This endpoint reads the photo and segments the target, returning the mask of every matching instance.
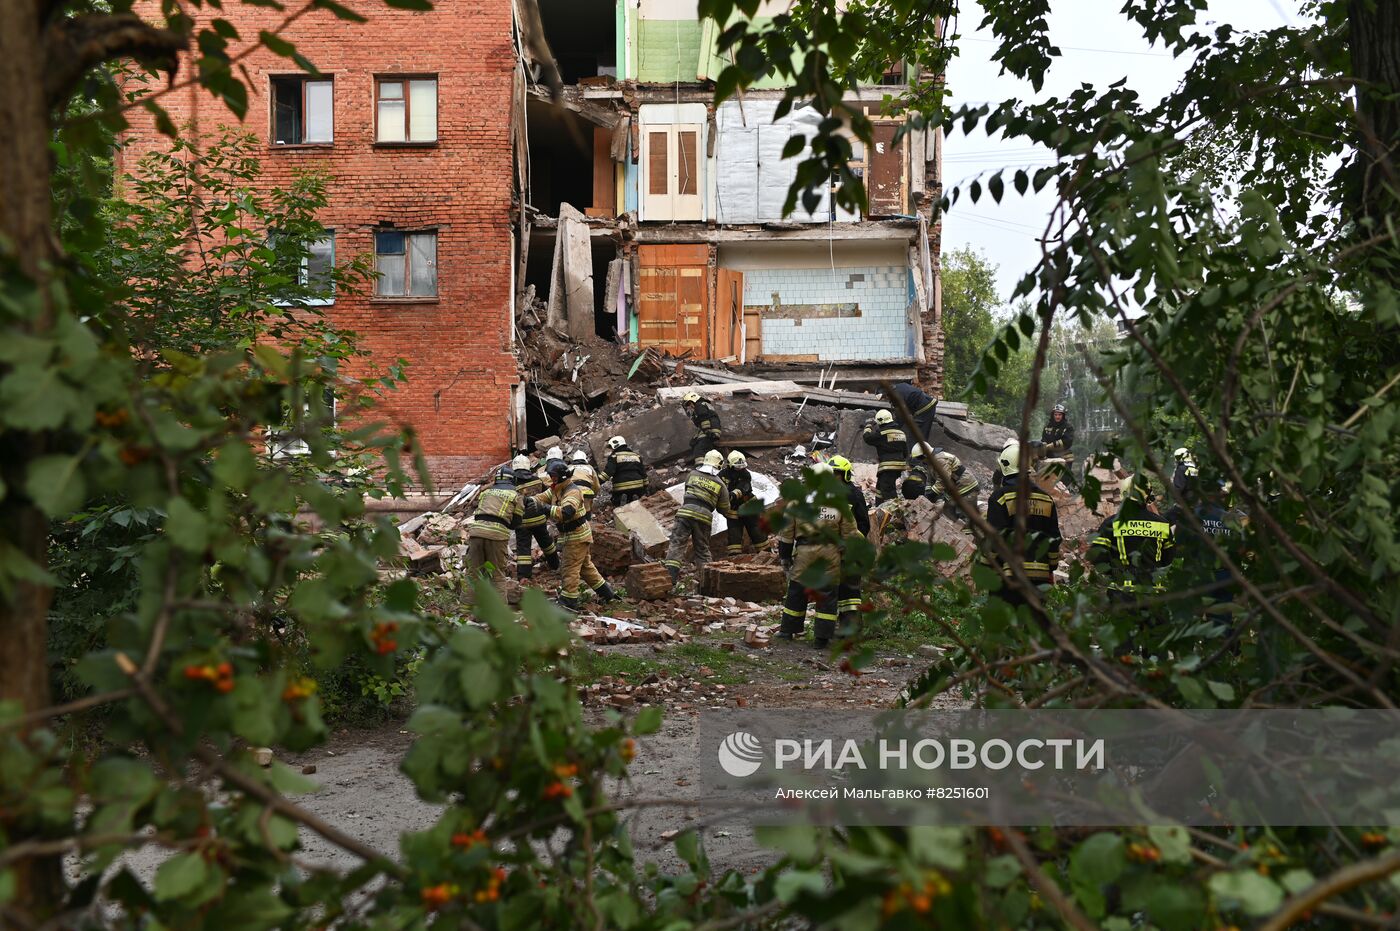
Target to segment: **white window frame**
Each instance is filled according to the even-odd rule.
[[[329,242],[329,265],[330,271],[334,271],[336,260],[336,231],[328,228],[326,235],[308,244],[308,253],[316,244]],[[325,306],[334,305],[336,301],[335,281],[332,277],[330,281],[330,294],[327,298],[315,299],[310,299],[304,302],[308,306]],[[310,264],[311,258],[309,254],[302,257],[299,279],[299,283],[304,287],[310,284]]]
[[[641,219],[660,221],[700,221],[705,219],[706,169],[705,123],[647,123],[642,126],[640,189],[643,208]],[[654,137],[664,137],[666,141],[666,193],[652,193],[652,145]],[[681,194],[682,149],[680,143],[681,134],[693,133],[695,137],[695,161],[691,173],[694,183],[694,192],[689,194]]]
[[[437,143],[440,135],[440,101],[438,76],[430,74],[390,74],[374,76],[374,89],[375,144],[394,146],[429,145]],[[414,86],[431,85],[433,109],[432,118],[432,136],[413,137],[413,112]],[[402,138],[385,138],[384,134],[386,123],[383,113],[384,103],[396,99],[402,102]],[[398,98],[383,98],[381,88],[386,84],[400,84],[402,97]],[[388,121],[387,125],[392,125],[394,121]]]
[[[375,264],[376,278],[373,299],[385,301],[399,301],[404,302],[437,300],[440,292],[440,279],[438,273],[438,254],[439,232],[436,228],[426,229],[401,230],[394,228],[381,228],[375,230]],[[380,263],[379,234],[396,233],[404,237],[403,260],[404,264],[403,279],[405,292],[397,294],[385,294],[380,289],[384,278],[379,273]],[[412,294],[411,289],[413,269],[410,239],[420,236],[431,236],[433,240],[433,256],[431,263],[433,271],[433,290],[431,294]],[[398,253],[383,253],[383,255],[398,255]]]
[[[287,435],[272,427],[267,427],[264,432],[267,455],[274,460],[282,460],[305,456],[310,453],[310,446],[300,437],[284,439]],[[338,395],[328,388],[332,426],[338,425]],[[309,413],[309,404],[303,404],[304,414]]]
[[[270,124],[269,141],[273,147],[312,146],[329,146],[334,144],[335,104],[334,78],[327,76],[316,78],[302,74],[269,74],[269,111]],[[301,92],[301,138],[294,141],[281,141],[277,137],[278,84],[293,81],[299,84]],[[326,138],[308,139],[311,88],[323,85],[329,94]]]

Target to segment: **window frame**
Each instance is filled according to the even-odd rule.
[[[325,229],[325,235],[314,242],[329,241],[330,245],[329,255],[330,269],[332,274],[336,266],[336,229]],[[331,306],[335,304],[337,296],[334,277],[329,280],[330,296],[326,298],[308,300],[303,303],[307,306]],[[309,242],[307,255],[302,257],[299,273],[299,283],[303,288],[309,285],[309,271],[311,258]]]
[[[268,111],[269,123],[268,146],[275,150],[303,148],[328,148],[335,146],[335,100],[336,92],[334,75],[328,74],[313,76],[303,72],[269,72],[268,76]],[[278,142],[277,137],[277,85],[279,81],[295,80],[300,86],[302,142]],[[330,140],[305,142],[307,119],[307,85],[313,83],[329,83],[331,96],[329,112],[330,126]]]
[[[374,146],[394,148],[411,147],[434,147],[439,145],[441,134],[440,129],[441,107],[441,81],[438,73],[388,73],[373,75],[372,98]],[[411,92],[408,84],[414,81],[430,81],[434,82],[435,126],[434,138],[430,140],[413,140],[408,138],[411,125]],[[380,86],[386,82],[398,82],[404,85],[403,102],[404,106],[403,121],[404,140],[381,140],[380,135]]]
[[[439,273],[439,250],[441,231],[439,227],[408,228],[388,227],[376,227],[371,231],[374,238],[374,264],[376,275],[373,292],[369,298],[371,302],[398,303],[434,303],[440,301],[441,285]],[[402,294],[382,294],[379,290],[383,277],[379,273],[378,235],[382,233],[397,233],[404,237],[403,259],[404,263],[403,279],[406,292]],[[407,293],[412,281],[412,248],[409,242],[410,236],[431,234],[433,238],[433,293],[429,295],[415,295]],[[385,253],[385,255],[397,255],[397,253]]]

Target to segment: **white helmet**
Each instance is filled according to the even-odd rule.
[[[573,452],[571,456],[571,462],[578,464],[588,464],[588,458],[585,452],[581,449]]]
[[[711,449],[704,455],[702,464],[707,467],[717,470],[722,466],[724,459],[718,450]]]
[[[888,424],[893,422],[893,415],[889,410],[881,409],[875,415],[875,422],[878,424]]]
[[[738,450],[732,450],[729,454],[727,458],[729,465],[738,468],[746,468],[746,458],[742,452]]]
[[[616,450],[626,445],[625,437],[620,436],[614,436],[607,441],[607,445],[611,450]]]
[[[1191,454],[1189,448],[1185,447],[1180,447],[1174,451],[1174,458],[1179,462],[1183,462],[1189,459]]]
[[[700,401],[700,395],[697,393],[692,391],[685,394],[682,399],[682,403],[695,403]]]
[[[821,474],[833,474],[834,470],[828,462],[823,461],[815,463],[810,467],[811,471],[814,475]]]
[[[1013,475],[1019,471],[1021,448],[1019,443],[1014,442],[1007,445],[1000,453],[998,462],[1003,475]]]
[[[915,445],[910,454],[912,459],[921,459],[928,455],[932,454],[932,448],[926,443],[921,442]]]
[[[549,448],[545,455],[546,461],[559,460],[563,460],[563,453],[562,448],[556,445]]]
[[[530,461],[528,457],[522,454],[515,457],[512,461],[511,465],[513,470],[528,470],[530,467]]]

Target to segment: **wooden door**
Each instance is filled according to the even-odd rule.
[[[716,359],[740,359],[743,352],[743,273],[720,267],[717,272],[716,311],[714,324],[712,357]]]
[[[904,167],[904,140],[895,141],[898,124],[886,122],[875,122],[873,129],[873,143],[868,154],[867,191],[871,217],[888,216],[905,213],[903,191]]]
[[[660,245],[643,245],[638,248],[640,289],[638,297],[638,341],[640,347],[653,346],[666,354],[679,355],[688,352],[691,359],[709,358],[708,246]]]
[[[761,309],[756,306],[743,308],[742,314],[743,324],[743,354],[741,358],[742,362],[755,362],[762,356],[762,342]]]
[[[642,177],[643,200],[642,220],[703,220],[702,193],[703,124],[647,124],[644,131]]]

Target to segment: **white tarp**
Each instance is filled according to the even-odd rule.
[[[765,507],[772,505],[779,498],[779,486],[775,480],[763,473],[751,472],[751,477],[753,492],[756,497],[763,501]],[[722,514],[715,512],[712,519],[712,535],[723,533],[727,530],[727,522]],[[684,498],[684,483],[679,483],[668,487],[666,491],[669,496],[678,503],[682,503]]]

